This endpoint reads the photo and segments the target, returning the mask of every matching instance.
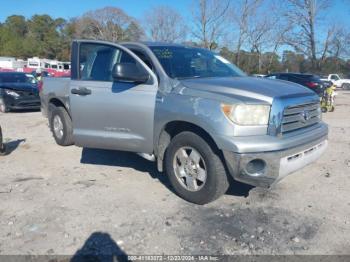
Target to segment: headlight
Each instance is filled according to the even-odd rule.
[[[222,104],[221,107],[222,111],[226,116],[229,119],[233,122],[239,125],[248,126],[267,125],[269,120],[270,109],[270,105],[252,105],[244,104],[232,105]]]
[[[20,95],[14,91],[10,90],[4,90],[5,93],[12,96],[17,97],[21,96]]]

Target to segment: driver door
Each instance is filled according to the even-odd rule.
[[[82,147],[86,147],[119,150],[146,153],[152,153],[153,149],[153,135],[155,100],[158,87],[157,79],[153,72],[133,53],[125,47],[115,44],[109,44],[91,41],[81,41],[76,43],[72,54],[76,56],[77,66],[76,64],[77,71],[71,82],[70,98],[71,112],[73,124],[73,132],[75,144]],[[143,83],[139,83],[115,81],[112,76],[112,70],[117,63],[134,63],[146,69],[150,76],[147,82]]]

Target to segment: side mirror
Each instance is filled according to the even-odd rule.
[[[142,67],[137,65],[133,63],[116,63],[113,68],[113,72],[112,73],[113,79],[119,81],[132,82],[143,83],[147,82],[150,77],[149,73]]]

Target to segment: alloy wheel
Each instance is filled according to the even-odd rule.
[[[173,162],[173,166],[175,175],[182,187],[189,191],[199,191],[205,184],[207,177],[207,168],[204,160],[200,153],[195,149],[191,147],[187,146],[186,147],[182,147],[177,150],[174,156]]]

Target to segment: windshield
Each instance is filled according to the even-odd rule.
[[[183,47],[169,47],[155,46],[150,48],[158,59],[169,77],[178,79],[212,77],[229,77],[246,76],[241,70],[224,58],[209,51],[204,49]]]
[[[33,76],[29,77],[31,76],[25,74],[19,73],[12,73],[6,74],[0,74],[0,83],[30,83],[34,84],[37,83],[37,82]]]
[[[37,82],[36,78],[32,75],[30,74],[26,74],[26,82],[29,83],[36,84]]]

